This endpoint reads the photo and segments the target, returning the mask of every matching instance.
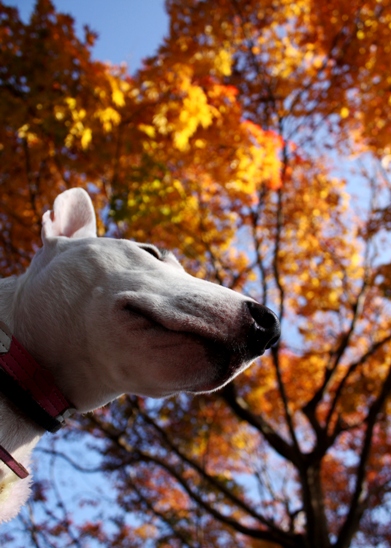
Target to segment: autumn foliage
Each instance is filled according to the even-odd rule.
[[[3,276],[23,271],[39,243],[40,216],[61,189],[79,185],[88,188],[101,215],[99,233],[151,242],[174,250],[190,272],[248,294],[274,309],[281,319],[283,335],[279,344],[223,391],[210,395],[155,401],[126,396],[92,416],[78,418],[59,440],[41,445],[41,457],[56,458],[55,470],[61,470],[65,460],[68,472],[92,477],[90,491],[104,484],[105,496],[84,495],[80,501],[87,510],[78,517],[74,498],[56,487],[56,481],[37,483],[29,511],[5,529],[4,537],[11,547],[32,538],[36,546],[85,546],[88,538],[96,546],[146,546],[173,547],[342,548],[362,546],[390,546],[391,425],[389,417],[391,378],[390,168],[391,164],[391,4],[389,0],[246,0],[167,0],[171,30],[155,57],[146,60],[139,72],[130,76],[124,67],[111,67],[90,59],[95,36],[88,28],[83,39],[76,38],[71,17],[55,12],[49,0],[39,0],[29,23],[21,23],[16,10],[0,4],[0,228],[0,265]],[[73,444],[89,456],[78,461],[67,450]]]

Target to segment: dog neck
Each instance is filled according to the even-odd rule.
[[[28,417],[45,430],[55,432],[64,424],[64,420],[75,411],[74,407],[64,396],[56,384],[53,377],[49,371],[41,366],[15,337],[7,324],[0,320],[0,381],[1,393],[7,398]],[[4,458],[8,459],[8,455],[4,452]]]
[[[0,443],[12,456],[14,460],[25,468],[29,470],[31,452],[45,431],[40,428],[21,413],[4,397],[0,395]],[[18,512],[20,508],[27,500],[30,494],[31,476],[21,480],[5,463],[0,462],[0,522],[12,519]]]
[[[0,396],[0,444],[12,455],[16,462],[21,464],[26,469],[30,469],[30,459],[31,453],[44,431],[23,415],[15,408],[2,396]],[[4,463],[0,461],[0,522],[8,521],[14,517],[18,512],[20,508],[27,500],[30,494],[31,482],[31,475],[25,479],[21,479]]]
[[[0,445],[6,449],[11,454],[16,461],[21,463],[26,469],[29,467],[30,453],[44,433],[45,431],[37,425],[21,412],[5,397],[0,394]],[[0,502],[2,497],[2,491],[3,483],[8,483],[13,479],[18,480],[17,476],[3,463],[0,460]]]
[[[10,403],[6,397],[0,394],[0,444],[13,456],[16,461],[21,463],[25,468],[29,467],[31,452],[45,431],[39,427]],[[27,496],[29,491],[29,480],[20,480],[13,471],[0,461],[0,519],[10,519],[14,512],[13,506],[19,501]],[[15,276],[0,280],[0,319],[5,322],[12,329],[14,328],[13,319],[13,306],[18,280]],[[7,505],[1,503],[7,500]]]
[[[31,452],[45,432],[45,428],[41,427],[16,405],[10,401],[8,397],[0,392],[0,446],[13,457],[13,467],[20,465],[29,471]],[[18,512],[20,508],[27,500],[30,493],[31,481],[31,476],[21,480],[0,458],[0,523],[12,519]],[[7,278],[0,281],[0,321],[6,324],[10,331],[16,334],[21,343],[25,345],[26,334],[17,321],[17,316],[18,301],[23,300],[23,276]],[[81,395],[77,398],[81,403],[81,409],[88,408],[89,401]],[[49,363],[43,363],[45,367],[52,369]],[[56,399],[56,406],[61,399]],[[45,374],[45,381],[49,378]],[[5,326],[2,326],[3,335]],[[57,382],[62,380],[57,378]],[[64,384],[60,382],[60,387]],[[40,380],[39,372],[37,373]]]

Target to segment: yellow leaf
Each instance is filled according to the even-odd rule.
[[[154,138],[156,134],[156,130],[155,129],[152,125],[144,124],[139,124],[138,129],[146,134],[148,137],[153,138]]]
[[[91,141],[92,137],[92,133],[90,128],[85,128],[82,133],[81,140],[81,145],[83,149],[86,149],[89,145]]]
[[[222,48],[217,54],[215,58],[215,68],[221,75],[226,76],[230,76],[232,71],[231,69],[232,63],[232,58],[229,52]]]
[[[113,126],[115,126],[119,124],[121,120],[121,116],[116,110],[111,107],[106,108],[98,111],[95,116],[100,119],[100,120],[103,125],[104,130],[107,132],[111,131]]]
[[[76,106],[76,99],[71,97],[67,97],[66,99],[65,97],[65,101],[68,106],[70,110],[74,110]]]
[[[125,104],[125,100],[123,92],[120,89],[116,88],[112,93],[112,99],[115,104],[120,107],[124,106]]]
[[[340,114],[341,118],[347,118],[349,116],[349,112],[350,112],[348,108],[346,107],[342,107],[340,111]]]
[[[23,139],[24,138],[25,138],[28,132],[29,128],[29,124],[25,124],[19,128],[17,132],[19,138]]]

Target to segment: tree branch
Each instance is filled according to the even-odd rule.
[[[268,531],[261,529],[249,527],[232,518],[223,514],[213,506],[209,504],[195,491],[191,488],[189,484],[177,470],[171,465],[157,457],[136,451],[125,464],[133,465],[135,460],[154,463],[168,472],[182,487],[192,500],[193,500],[209,514],[217,520],[238,532],[253,538],[265,540],[278,543],[285,548],[299,548],[301,537],[280,530]]]
[[[253,414],[237,399],[235,386],[233,382],[230,382],[220,393],[220,395],[229,406],[234,413],[241,419],[247,422],[258,430],[275,451],[284,458],[291,462],[297,469],[302,465],[294,448],[281,437],[275,431],[270,425],[262,416]]]
[[[276,372],[277,380],[278,385],[281,399],[282,399],[286,420],[293,444],[292,450],[294,450],[298,462],[303,463],[301,458],[302,454],[296,435],[293,423],[293,419],[290,412],[289,408],[288,399],[286,394],[285,387],[283,382],[282,377],[279,359],[279,345],[276,345],[271,348],[271,351]]]
[[[220,482],[215,477],[211,476],[196,462],[180,451],[176,445],[171,441],[166,432],[151,419],[148,415],[142,414],[144,419],[149,424],[155,429],[174,453],[184,462],[197,471],[198,474],[210,484],[219,491],[234,504],[240,508],[245,512],[271,529],[276,531],[280,530],[269,520],[268,520],[262,515],[256,512],[243,501],[237,497]]]
[[[138,496],[140,501],[147,509],[149,511],[168,526],[172,532],[181,542],[181,546],[185,548],[192,548],[192,545],[188,543],[188,542],[183,534],[175,528],[170,519],[168,518],[166,513],[160,512],[156,509],[152,503],[142,494],[141,490],[137,487],[136,483],[132,483],[132,488]]]
[[[378,396],[371,406],[365,421],[367,426],[357,470],[355,489],[351,501],[349,511],[339,533],[335,548],[349,548],[353,537],[357,530],[361,518],[366,507],[365,502],[364,486],[366,473],[366,469],[371,449],[373,434],[378,415],[384,406],[385,402],[391,391],[391,369],[390,369],[384,382],[381,390]]]
[[[323,428],[321,428],[315,417],[315,411],[317,406],[321,401],[329,383],[341,360],[349,344],[352,335],[353,335],[359,313],[361,302],[367,285],[365,278],[356,299],[352,306],[353,315],[348,329],[344,334],[337,349],[330,355],[330,361],[325,370],[322,384],[321,385],[310,400],[305,405],[302,410],[314,428],[316,433],[323,435]]]
[[[81,466],[63,453],[55,450],[51,450],[40,447],[35,448],[35,452],[39,452],[65,460],[66,462],[76,470],[83,473],[102,473],[102,465],[94,468],[86,468]]]
[[[287,548],[297,546],[292,540],[296,537],[290,533],[286,533],[278,528],[270,521],[250,508],[241,500],[232,493],[222,484],[215,478],[206,473],[201,466],[184,455],[169,438],[162,428],[153,421],[150,417],[139,410],[144,420],[157,431],[164,441],[180,460],[188,465],[196,471],[201,477],[207,481],[224,496],[244,512],[263,525],[268,528],[268,531],[248,528],[222,514],[203,500],[189,485],[182,475],[171,465],[164,460],[143,452],[137,449],[130,452],[126,448],[124,444],[120,439],[123,435],[123,432],[117,435],[110,431],[107,432],[108,437],[119,446],[121,450],[125,449],[127,456],[123,461],[123,463],[133,464],[139,461],[154,462],[164,468],[181,484],[192,499],[214,517],[244,534],[248,534],[253,537],[283,543]],[[108,464],[104,468],[108,470],[118,469],[118,464],[112,465]],[[99,424],[96,417],[92,417],[94,423]],[[105,425],[99,425],[105,431]]]
[[[326,419],[326,429],[331,421],[332,416],[334,412],[338,402],[341,396],[345,385],[348,379],[357,368],[364,363],[380,348],[385,344],[391,341],[391,334],[371,346],[371,347],[360,359],[353,363],[348,367],[346,372],[344,376],[341,380],[339,384],[329,410],[328,415]]]
[[[276,228],[275,243],[273,263],[273,271],[276,284],[279,291],[280,296],[279,311],[279,319],[281,323],[284,316],[284,306],[285,292],[280,276],[278,264],[278,257],[280,249],[281,239],[281,233],[283,224],[282,203],[282,191],[280,188],[277,192],[277,196],[278,200],[276,218]],[[286,149],[285,145],[284,150],[283,174],[281,175],[281,179],[284,180],[284,175],[287,166]]]

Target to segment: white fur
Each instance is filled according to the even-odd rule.
[[[50,369],[63,393],[80,412],[90,411],[107,403],[125,392],[154,397],[164,397],[181,391],[198,392],[214,390],[227,382],[247,366],[255,356],[247,357],[243,350],[234,352],[243,342],[246,332],[254,322],[245,306],[246,298],[226,288],[194,278],[185,272],[171,253],[162,260],[155,258],[156,248],[126,240],[96,238],[95,215],[88,194],[83,189],[73,189],[63,193],[55,200],[53,211],[44,214],[42,235],[43,247],[38,251],[26,273],[19,277],[0,281],[0,320],[8,324],[14,334],[43,367]],[[0,443],[18,460],[28,468],[30,452],[44,432],[10,407],[4,398],[0,396]],[[28,496],[29,480],[13,481],[14,475],[2,464],[0,470],[0,521],[8,520],[15,515]],[[225,345],[233,350],[234,358],[224,354]]]

